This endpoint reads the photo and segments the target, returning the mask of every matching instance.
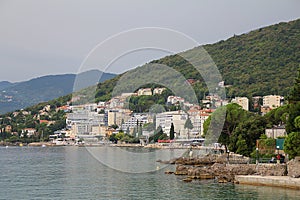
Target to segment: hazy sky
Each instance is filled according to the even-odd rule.
[[[300,1],[296,0],[202,0],[188,1],[166,0],[134,0],[130,1],[122,0],[118,1],[114,0],[103,1],[75,0],[0,0],[0,64],[1,68],[0,81],[21,81],[40,76],[50,74],[77,73],[82,62],[88,54],[96,45],[110,37],[121,32],[136,28],[149,27],[161,27],[181,32],[189,36],[201,44],[213,43],[220,40],[229,38],[235,34],[241,34],[257,28],[281,22],[300,18]],[[166,55],[166,52],[147,50],[131,56],[125,57],[108,70],[115,73],[119,73],[153,59]]]

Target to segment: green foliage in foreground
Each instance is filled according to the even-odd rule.
[[[290,159],[292,159],[296,156],[300,156],[300,132],[293,132],[289,134],[288,137],[286,137],[284,144],[284,151],[288,154]]]
[[[167,135],[163,132],[162,128],[159,126],[155,132],[154,135],[150,136],[149,139],[149,143],[158,142],[158,140],[164,140],[169,139]]]
[[[296,132],[300,132],[300,127],[298,126],[298,122],[295,123],[296,118],[299,116],[300,116],[300,69],[299,67],[298,76],[295,80],[294,84],[288,97],[289,105],[288,119],[286,128],[287,132],[287,133]]]
[[[114,132],[111,136],[110,134],[109,140],[114,143],[117,143],[118,141],[128,143],[140,143],[139,138],[133,136],[129,134],[124,134],[124,132],[120,131],[120,132],[116,134]]]
[[[217,138],[219,143],[223,144],[227,150],[227,148],[231,151],[247,156],[249,156],[255,148],[256,144],[256,140],[264,133],[267,122],[265,118],[254,114],[249,112],[242,109],[242,107],[236,104],[228,104],[227,106],[221,107],[216,110],[206,121],[204,125],[204,134],[209,142],[215,135]]]

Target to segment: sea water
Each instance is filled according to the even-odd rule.
[[[176,156],[172,150],[157,151],[153,150],[147,150],[140,148],[127,148],[119,150],[115,147],[93,147],[89,148],[81,147],[68,147],[48,147],[44,148],[38,147],[0,147],[0,199],[103,199],[107,200],[114,199],[171,199],[175,200],[184,199],[300,199],[300,192],[296,190],[257,186],[235,185],[231,183],[225,184],[220,184],[213,180],[196,180],[188,183],[181,180],[185,177],[163,174],[167,170],[174,170],[175,165],[162,165],[155,161],[161,155]]]

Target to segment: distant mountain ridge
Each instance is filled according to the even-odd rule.
[[[26,81],[16,83],[12,83],[5,81],[0,82],[0,113],[4,113],[27,107],[42,102],[47,101],[69,94],[73,92],[74,83],[76,79],[84,80],[85,81],[80,81],[81,85],[75,89],[82,89],[96,84],[112,78],[117,75],[110,73],[104,73],[98,70],[91,70],[89,71],[83,72],[77,75],[75,74],[51,75],[39,77]]]
[[[2,90],[9,87],[14,85],[15,84],[7,81],[1,81],[0,84],[0,90]]]

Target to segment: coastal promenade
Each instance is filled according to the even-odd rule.
[[[294,178],[287,176],[267,176],[249,175],[236,175],[234,180],[240,184],[252,185],[261,186],[269,186],[294,189],[300,190],[300,178]]]

